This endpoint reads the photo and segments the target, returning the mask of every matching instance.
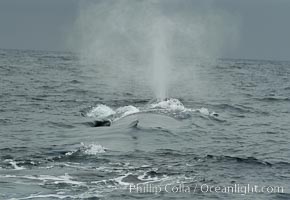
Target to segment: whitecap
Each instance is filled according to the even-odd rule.
[[[210,111],[206,108],[202,107],[202,108],[195,110],[197,111],[204,115],[206,115],[212,117],[217,117],[218,115],[216,112],[212,111]]]
[[[121,116],[118,118],[121,118],[131,114],[138,113],[140,110],[134,106],[130,105],[122,107],[121,107],[116,110],[116,115],[117,115]]]
[[[82,147],[81,150],[84,154],[89,155],[96,155],[100,153],[105,153],[107,149],[108,148],[106,148],[99,144],[90,144],[86,145],[82,143]]]
[[[185,109],[184,105],[177,99],[172,98],[162,101],[156,102],[149,105],[149,108],[158,109],[165,109],[175,111],[181,111],[185,110]]]
[[[76,199],[76,197],[69,195],[52,194],[51,194],[31,194],[30,196],[21,198],[12,198],[7,200],[19,200],[32,199],[47,198],[45,199],[50,198],[65,199],[69,198],[72,199]]]
[[[93,117],[97,119],[104,119],[109,117],[110,116],[115,114],[116,113],[113,109],[108,106],[102,104],[98,104],[97,106],[92,108],[86,115],[89,117]]]
[[[132,175],[132,173],[128,173],[126,174],[121,176],[113,179],[109,179],[116,182],[120,185],[125,186],[131,185],[130,184],[132,183],[124,182],[123,183],[123,179],[129,175]]]
[[[197,110],[202,114],[206,115],[210,115],[210,113],[208,109],[203,107]]]
[[[18,166],[16,161],[15,161],[11,159],[7,159],[5,160],[4,161],[4,162],[8,162],[15,170],[21,170],[26,169],[26,168],[22,166]]]
[[[8,178],[14,178],[27,179],[32,180],[43,181],[44,183],[49,181],[54,183],[55,184],[64,183],[68,184],[75,185],[85,186],[85,183],[79,181],[71,180],[74,178],[72,177],[66,173],[65,174],[65,175],[58,176],[44,175],[35,176],[29,175],[20,176],[12,175],[5,175],[1,177]]]

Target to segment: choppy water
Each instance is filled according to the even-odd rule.
[[[171,86],[172,98],[166,101],[148,103],[152,98],[152,93],[148,87],[136,81],[140,75],[138,71],[132,78],[123,79],[121,72],[113,73],[105,67],[81,64],[77,56],[69,53],[13,50],[0,50],[0,75],[1,79],[0,110],[0,199],[226,199],[290,199],[290,124],[290,62],[243,60],[219,60],[216,64],[195,65],[194,71],[186,71],[194,74],[192,79],[179,77],[175,84]],[[102,127],[92,127],[92,122],[97,118],[106,118],[117,119],[134,112],[140,111],[169,116],[178,120],[181,126],[177,127],[171,123],[167,126],[137,127],[122,126]],[[263,187],[283,187],[283,192],[269,189],[270,193],[265,192],[244,194],[243,185]],[[241,192],[206,192],[206,186],[235,186],[241,186]],[[161,187],[161,192],[147,189],[137,192],[129,189],[139,183],[142,186]],[[177,65],[191,67],[192,63],[187,59],[181,59]]]

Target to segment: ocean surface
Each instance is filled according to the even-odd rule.
[[[114,65],[96,64],[86,64],[75,54],[70,53],[23,50],[0,50],[0,199],[138,199],[285,199],[290,199],[290,62],[258,60],[224,59],[197,65],[189,58],[176,59],[175,66],[168,98],[163,100],[155,100],[151,89],[144,82],[140,70],[114,70]],[[112,121],[112,127],[94,127],[95,121],[104,119]],[[136,126],[132,126],[132,116],[141,116],[145,119]]]

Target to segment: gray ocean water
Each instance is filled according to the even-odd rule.
[[[150,102],[154,97],[150,88],[137,81],[140,74],[130,71],[130,76],[123,76],[124,72],[115,72],[102,65],[88,65],[81,63],[77,55],[71,53],[19,50],[0,50],[0,199],[264,199],[290,199],[290,62],[257,60],[239,60],[221,59],[211,64],[194,65],[194,71],[183,71],[193,74],[192,78],[183,78],[182,74],[175,83],[171,85],[171,95],[169,99],[162,102]],[[151,116],[165,120],[165,125],[154,126],[147,122],[145,126],[129,127],[124,116],[139,111],[157,114]],[[126,126],[92,127],[94,119],[117,116]],[[191,67],[194,63],[189,59],[182,58],[177,61],[177,65]],[[247,188],[257,186],[257,192]],[[175,126],[168,118],[181,125]],[[230,186],[236,189],[226,191]],[[173,74],[180,74],[177,70]]]

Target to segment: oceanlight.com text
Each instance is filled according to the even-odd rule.
[[[243,184],[221,185],[200,184],[194,183],[196,184],[186,184],[182,183],[176,184],[168,184],[164,185],[152,184],[146,183],[148,184],[132,184],[128,186],[128,189],[130,193],[151,193],[155,194],[163,192],[168,193],[216,193],[233,194],[237,194],[244,195],[254,193],[262,193],[266,194],[279,193],[284,193],[284,187],[282,186],[261,186],[253,184]]]

